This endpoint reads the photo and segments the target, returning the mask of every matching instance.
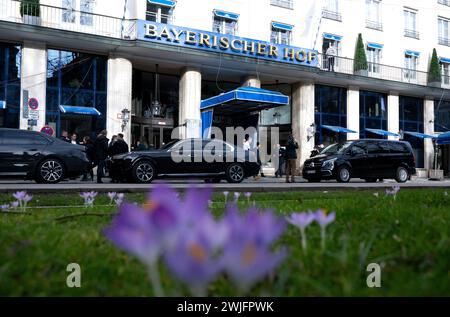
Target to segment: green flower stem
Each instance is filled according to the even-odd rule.
[[[148,269],[149,278],[152,285],[153,290],[156,297],[164,297],[164,293],[161,284],[157,263],[153,263],[155,264],[150,265]]]

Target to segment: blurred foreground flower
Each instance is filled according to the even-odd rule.
[[[395,201],[396,199],[396,197],[401,188],[399,186],[395,186],[390,189],[386,189],[386,195],[389,196],[393,196]]]
[[[18,203],[18,207],[20,207],[23,212],[25,212],[27,207],[27,204],[32,200],[33,196],[29,195],[28,195],[26,191],[21,191],[14,193],[13,196],[17,201]]]
[[[110,199],[110,205],[113,205],[115,199],[117,194],[116,192],[110,192],[107,194]]]
[[[1,205],[0,208],[1,211],[8,211],[10,209],[10,205],[8,204],[3,204],[5,205]]]
[[[84,200],[84,208],[93,207],[95,199],[95,197],[99,194],[96,192],[91,191],[93,192],[85,192],[80,194],[80,198],[81,196]]]
[[[300,229],[301,233],[302,248],[306,253],[307,247],[307,246],[306,228],[314,221],[315,217],[311,212],[304,212],[302,213],[295,213],[287,217],[287,221],[291,224],[295,226]]]
[[[247,199],[248,203],[250,203],[250,199],[252,195],[252,193],[251,192],[247,192],[244,194]]]
[[[314,220],[318,223],[321,229],[321,234],[322,250],[325,250],[326,242],[326,227],[331,223],[335,221],[336,213],[334,212],[327,214],[325,210],[319,209],[319,211],[318,209],[314,215]]]
[[[238,216],[237,207],[229,205],[227,215],[222,219],[216,220],[209,211],[208,204],[212,194],[212,189],[188,189],[183,199],[179,199],[176,192],[168,186],[159,185],[150,194],[148,202],[141,206],[125,204],[119,208],[119,213],[111,227],[105,231],[106,236],[120,248],[136,256],[147,265],[151,282],[156,295],[161,297],[163,293],[160,283],[157,264],[161,257],[173,275],[188,286],[192,294],[202,296],[207,295],[207,288],[223,271],[227,273],[241,290],[248,290],[250,286],[276,267],[284,257],[284,250],[273,254],[271,250],[272,244],[284,230],[284,222],[269,212],[265,213],[252,209],[243,216]]]
[[[227,203],[228,195],[229,197],[229,192],[228,191],[224,191],[223,194],[225,198],[225,205]]]

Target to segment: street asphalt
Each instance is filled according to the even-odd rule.
[[[397,185],[403,188],[450,188],[450,179],[439,181],[434,181],[423,179],[414,179],[404,184],[399,184],[392,180],[386,180],[383,182],[373,183],[369,183],[359,180],[355,180],[345,184],[338,183],[334,181],[329,181],[318,183],[308,183],[299,176],[296,183],[285,183],[284,179],[269,177],[265,177],[258,180],[248,179],[240,184],[230,184],[224,181],[219,184],[206,184],[200,180],[186,180],[180,179],[172,180],[157,180],[151,184],[115,184],[107,182],[100,184],[92,182],[82,182],[74,180],[68,181],[53,185],[47,184],[37,184],[31,181],[4,180],[0,181],[0,193],[9,193],[20,190],[25,190],[31,193],[46,193],[55,192],[62,193],[79,192],[92,190],[100,192],[106,192],[110,191],[121,192],[145,192],[157,184],[166,183],[179,190],[183,190],[193,186],[211,186],[217,191],[250,192],[271,192],[294,191],[311,191],[316,190],[320,191],[335,190],[356,190],[373,189],[378,190],[392,187]]]

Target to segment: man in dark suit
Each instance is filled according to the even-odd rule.
[[[294,183],[295,181],[296,164],[297,156],[297,151],[299,147],[298,143],[297,142],[294,138],[292,134],[290,134],[287,142],[285,155],[286,157],[286,183]]]
[[[109,141],[107,137],[107,131],[103,130],[98,136],[94,142],[94,146],[95,156],[97,168],[97,183],[103,183],[102,179],[104,176],[105,168],[106,164],[106,160],[108,156],[108,147]]]

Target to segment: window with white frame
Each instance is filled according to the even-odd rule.
[[[417,31],[417,11],[412,9],[406,8],[404,10],[404,36],[418,39],[419,38],[419,34]]]
[[[87,25],[92,26],[93,24],[93,13],[95,0],[80,0],[80,24],[83,25]]]
[[[237,20],[231,19],[226,18],[215,15],[213,21],[213,32],[225,34],[236,35],[237,33]]]
[[[79,18],[79,22],[81,25],[92,26],[93,24],[93,15],[95,0],[62,0],[62,21],[66,23],[77,23],[77,18]]]
[[[322,17],[325,18],[334,20],[338,21],[342,21],[342,16],[339,11],[339,0],[326,0],[326,5],[323,9],[322,13]]]
[[[271,36],[271,42],[277,44],[291,45],[292,35],[292,26],[278,27],[276,23],[272,23]]]
[[[366,51],[368,64],[368,69],[369,73],[373,73],[377,74],[380,73],[380,66],[382,54],[382,47],[377,45],[371,45],[369,44]]]
[[[448,6],[450,6],[450,0],[438,0],[438,3],[441,4]]]
[[[293,0],[271,0],[271,5],[277,6],[289,9],[293,9]]]
[[[381,8],[381,0],[366,0],[366,27],[369,28],[379,30],[381,31],[383,27],[382,25]]]
[[[157,5],[149,2],[147,2],[146,16],[146,20],[149,21],[167,24],[172,22],[173,7]]]
[[[330,66],[330,59],[328,56],[327,52],[329,52],[329,47],[333,47],[336,54],[334,55],[337,57],[330,57],[333,58],[334,66],[338,67],[339,65],[339,56],[341,56],[341,37],[339,36],[328,34],[324,34],[323,38],[322,51],[323,56],[324,56],[328,57],[323,59],[323,68],[328,69]]]
[[[76,0],[62,0],[62,21],[66,23],[75,23],[76,17]]]
[[[441,65],[442,83],[445,85],[450,85],[450,60],[445,60],[444,62],[441,58],[440,66]]]
[[[405,52],[405,64],[404,62],[405,70],[405,78],[410,79],[415,79],[417,78],[417,74],[418,62],[419,54],[417,53]]]
[[[440,18],[442,17],[438,18],[438,41],[440,45],[443,45],[450,46],[449,37],[449,20],[444,18]]]

